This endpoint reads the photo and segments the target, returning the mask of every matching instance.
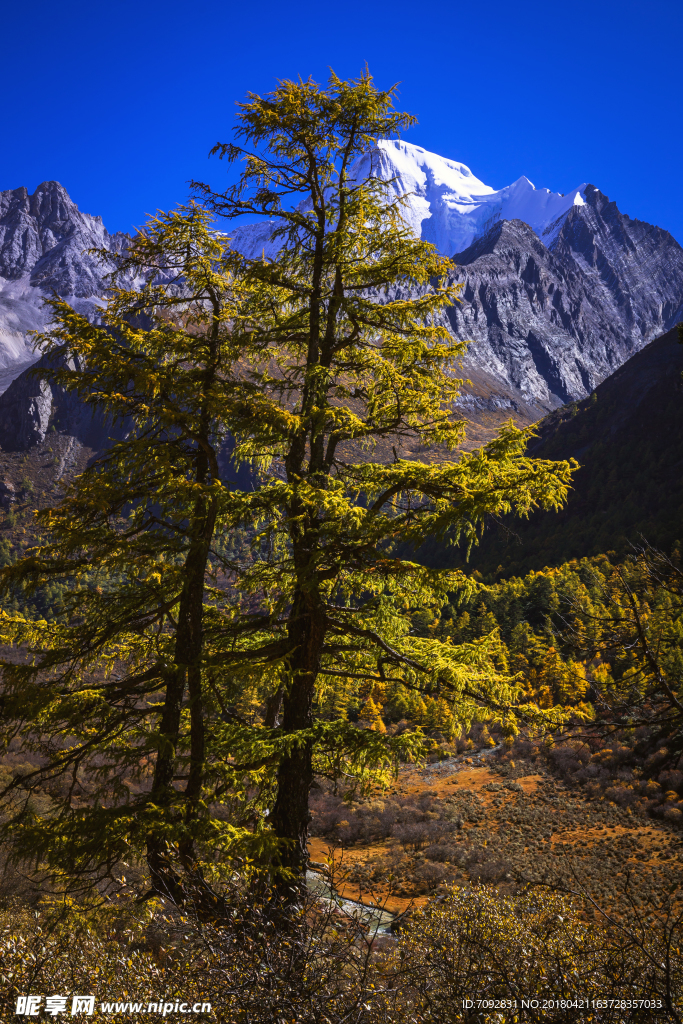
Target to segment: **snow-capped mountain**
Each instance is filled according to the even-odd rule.
[[[351,173],[358,180],[372,173],[390,182],[393,193],[407,197],[404,215],[414,232],[454,259],[458,266],[453,278],[463,284],[462,301],[450,309],[447,321],[456,338],[472,341],[464,368],[479,383],[489,406],[540,414],[561,404],[584,396],[635,352],[683,318],[683,250],[668,232],[624,215],[595,187],[583,182],[565,196],[534,185],[525,177],[498,191],[485,184],[460,162],[449,160],[401,140],[384,140],[356,162]],[[241,226],[232,232],[232,245],[252,258],[275,256],[277,245],[272,242],[273,221]],[[463,410],[469,410],[473,396],[462,397]]]
[[[404,218],[417,235],[432,243],[447,256],[462,251],[499,221],[517,219],[524,221],[549,245],[556,236],[563,219],[574,205],[584,205],[585,182],[565,196],[534,186],[524,175],[512,184],[498,191],[482,183],[465,164],[444,158],[401,140],[380,140],[372,150],[358,159],[351,168],[350,178],[360,181],[372,175],[389,182],[395,195],[408,197],[404,209]],[[265,249],[266,256],[274,256],[277,247],[270,240],[274,222],[268,221],[236,228],[231,234],[234,246],[248,256],[257,259]]]
[[[404,216],[415,232],[455,259],[454,280],[463,283],[462,301],[450,309],[445,321],[456,338],[472,341],[463,368],[474,384],[460,402],[467,418],[515,414],[523,421],[534,420],[551,408],[584,396],[642,347],[683,319],[683,249],[667,231],[625,216],[595,186],[582,184],[566,195],[535,187],[524,177],[499,191],[485,185],[464,165],[399,140],[383,141],[356,162],[352,174],[359,179],[371,172],[390,182],[394,194],[407,196]],[[108,234],[100,218],[81,213],[60,184],[47,181],[31,195],[23,188],[0,193],[0,392],[36,358],[25,332],[46,326],[43,298],[55,290],[88,316],[96,316],[104,289],[103,269],[88,249],[121,249],[127,236]],[[27,438],[41,435],[51,414],[47,397],[34,395],[36,385],[22,375],[0,404],[43,409],[20,433]],[[272,221],[236,227],[231,233],[232,244],[248,256],[275,255]]]
[[[574,205],[584,205],[585,182],[565,196],[542,188],[538,189],[524,176],[505,188],[497,191],[481,182],[464,164],[444,158],[401,140],[381,140],[373,151],[358,160],[351,171],[354,177],[360,179],[372,174],[392,182],[392,189],[396,195],[411,194],[406,210],[405,218],[417,234],[447,255],[462,251],[499,221],[517,219],[525,221],[548,246],[555,236],[563,219]]]

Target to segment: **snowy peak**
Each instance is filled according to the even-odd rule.
[[[473,203],[486,196],[494,194],[494,190],[475,177],[468,167],[461,163],[444,158],[401,140],[380,140],[371,152],[359,158],[354,165],[353,176],[359,179],[370,172],[386,180],[395,179],[392,186],[397,195],[411,192],[421,198],[442,196],[454,205],[462,204],[463,212]]]
[[[443,254],[452,255],[469,247],[475,239],[486,233],[496,221],[517,219],[529,224],[548,247],[554,241],[564,218],[574,205],[584,205],[583,193],[585,182],[565,196],[545,188],[538,189],[524,176],[498,191],[480,181],[466,165],[437,155],[402,140],[380,140],[371,152],[359,158],[352,171],[353,178],[360,179],[370,173],[391,182],[392,191],[397,195],[410,194],[404,216],[417,235],[434,244]]]
[[[391,191],[398,196],[408,196],[404,211],[404,217],[416,235],[434,243],[439,250],[449,255],[470,244],[474,236],[472,232],[478,212],[494,193],[493,189],[482,182],[464,164],[444,158],[401,140],[381,140],[373,150],[359,158],[352,168],[351,175],[355,180],[361,180],[371,174],[391,183]]]
[[[585,205],[584,182],[565,196],[545,188],[537,188],[524,176],[503,189],[495,190],[483,182],[463,163],[445,158],[412,144],[398,140],[379,140],[374,148],[357,159],[350,171],[351,180],[360,181],[372,175],[390,183],[395,196],[407,196],[402,215],[416,235],[434,244],[441,253],[451,256],[468,248],[476,239],[484,236],[496,222],[507,220],[520,220],[528,224],[547,247],[551,247],[567,215],[574,206]],[[235,227],[231,232],[232,245],[249,258],[274,257],[278,247],[271,239],[274,222],[262,222]]]
[[[565,196],[545,188],[537,189],[526,177],[522,177],[499,193],[501,197],[501,207],[500,220],[520,220],[528,224],[549,248],[556,237],[564,220],[573,207],[585,205],[585,194],[586,183],[582,183]]]

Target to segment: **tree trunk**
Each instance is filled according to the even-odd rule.
[[[185,669],[176,666],[167,684],[166,695],[159,727],[160,737],[150,798],[150,802],[165,815],[172,813],[173,785],[176,763],[176,750],[178,739],[182,701],[185,688]],[[183,903],[183,892],[179,877],[172,867],[166,840],[152,831],[147,840],[147,859],[153,891],[179,905]]]
[[[278,770],[278,792],[271,819],[275,834],[282,841],[275,865],[292,873],[297,881],[294,886],[305,884],[305,874],[308,858],[309,793],[313,781],[312,742],[307,736],[297,739],[283,757]],[[302,594],[293,606],[289,633],[295,644],[295,650],[290,660],[291,674],[283,699],[282,729],[284,734],[293,736],[313,726],[313,702],[324,637],[324,612],[322,608],[312,610]]]
[[[284,693],[284,688],[281,684],[276,691],[265,701],[264,727],[268,728],[276,728],[279,724],[281,710]]]
[[[203,887],[203,879],[197,868],[192,827],[197,816],[203,787],[205,760],[205,733],[201,661],[203,646],[203,607],[206,566],[211,538],[215,527],[216,509],[213,500],[206,503],[200,499],[195,507],[193,518],[193,536],[184,566],[185,584],[181,595],[175,644],[175,672],[168,686],[160,727],[162,738],[157,755],[154,780],[149,800],[173,818],[172,804],[180,795],[174,791],[173,780],[177,770],[177,753],[182,703],[187,688],[190,704],[190,760],[187,784],[183,795],[184,813],[177,812],[177,824],[183,819],[184,833],[177,846],[184,873],[194,887]],[[189,898],[184,882],[172,865],[167,840],[151,835],[147,845],[147,858],[153,888],[180,906]],[[202,456],[198,476],[202,481],[206,473],[205,460]]]

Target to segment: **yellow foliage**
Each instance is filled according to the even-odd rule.
[[[369,727],[373,730],[382,733],[387,731],[381,716],[382,705],[375,702],[370,695],[365,702],[360,712],[360,720],[370,722]]]

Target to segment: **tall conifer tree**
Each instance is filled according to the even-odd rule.
[[[255,258],[240,256],[210,225],[204,208],[193,206],[154,219],[116,262],[115,272],[146,279],[142,290],[115,289],[102,327],[89,324],[65,303],[54,301],[55,329],[44,345],[65,346],[74,367],[56,373],[59,381],[133,426],[80,476],[57,508],[39,515],[49,541],[4,573],[8,584],[35,587],[54,577],[71,581],[69,621],[58,626],[4,618],[2,638],[34,650],[34,663],[5,666],[7,736],[18,723],[44,760],[21,788],[64,774],[73,780],[42,819],[17,799],[5,831],[18,856],[34,855],[54,870],[90,877],[145,849],[152,890],[183,902],[188,886],[206,886],[206,864],[240,850],[267,862],[280,877],[300,877],[307,860],[308,797],[315,771],[366,779],[415,745],[348,722],[315,714],[329,687],[399,684],[450,702],[463,722],[485,714],[513,728],[517,717],[558,720],[561,710],[518,706],[518,685],[501,669],[497,636],[459,647],[410,633],[410,611],[472,585],[462,573],[431,571],[393,553],[391,544],[437,535],[471,542],[486,515],[559,506],[566,494],[572,466],[525,458],[526,433],[510,425],[479,452],[462,453],[464,427],[452,408],[461,383],[453,374],[465,346],[452,340],[441,315],[458,291],[442,285],[451,262],[412,234],[402,218],[403,200],[371,170],[375,141],[395,136],[412,123],[366,75],[355,81],[284,82],[267,97],[251,96],[238,110],[237,145],[217,146],[220,155],[246,161],[239,182],[221,196],[197,185],[206,209],[225,218],[257,213],[271,220],[266,251]],[[444,458],[428,463],[409,457],[414,445],[440,448]],[[361,154],[369,154],[366,175],[352,178],[350,169]],[[249,469],[249,486],[237,487],[234,467]],[[240,536],[251,545],[248,556],[233,543]]]

